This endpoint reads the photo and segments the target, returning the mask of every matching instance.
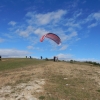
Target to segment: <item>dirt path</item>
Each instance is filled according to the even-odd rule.
[[[94,83],[92,84],[87,84],[92,86],[88,89],[92,89],[95,94],[94,89],[100,89],[100,67],[98,67],[82,64],[74,64],[63,62],[53,62],[49,61],[47,62],[39,65],[26,67],[25,68],[21,68],[13,70],[6,71],[0,72],[0,100],[39,100],[39,97],[42,100],[42,95],[46,95],[48,93],[50,95],[51,95],[48,90],[50,88],[49,85],[52,86],[54,86],[54,84],[50,82],[52,75],[59,75],[64,76],[64,80],[77,78],[81,79],[80,78],[87,80],[90,80]],[[60,96],[58,99],[59,100],[70,100],[72,99],[67,99]],[[58,100],[56,99],[47,99],[50,100]],[[79,87],[83,89],[86,87],[81,87],[81,86]],[[70,84],[71,88],[73,87]],[[48,89],[44,88],[47,87]],[[66,85],[68,85],[67,82]],[[93,87],[94,84],[95,87]],[[67,97],[70,98],[70,96]],[[98,92],[97,95],[98,97]],[[74,100],[76,100],[75,98]],[[87,98],[86,100],[88,100]],[[54,98],[54,95],[53,96]]]

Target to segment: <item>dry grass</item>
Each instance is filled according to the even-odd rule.
[[[32,91],[31,89],[31,94],[36,98],[33,100],[99,100],[100,96],[100,69],[99,67],[91,66],[88,64],[82,64],[80,63],[74,64],[63,62],[58,62],[48,61],[41,64],[28,66],[26,67],[10,70],[8,70],[0,72],[0,86],[1,88],[5,86],[10,86],[14,88],[16,90],[16,88],[14,87],[21,84],[21,83],[29,85],[29,82],[33,82],[34,80],[38,79],[38,81],[35,81],[35,84],[39,85],[39,80],[44,79],[45,80],[45,84],[42,85],[42,90],[38,90],[38,91],[33,89]],[[11,94],[6,94],[5,92],[5,98],[8,98],[10,95],[15,93],[16,91],[13,91],[12,90]],[[22,100],[26,100],[24,97]],[[17,90],[18,91],[21,92],[21,90]],[[1,98],[2,96],[2,94],[0,94]],[[17,94],[16,97],[17,99]],[[15,100],[14,98],[13,100]]]
[[[46,66],[46,67],[44,72],[47,77],[48,75],[47,79],[47,83],[46,81],[47,85],[46,83],[45,88],[46,93],[44,94],[46,99],[47,100],[96,100],[96,99],[98,100],[100,97],[99,88],[100,90],[100,76],[99,71],[100,73],[100,68],[93,66],[95,67],[92,67],[88,65],[69,64],[67,63],[61,62],[57,62],[59,63],[52,63],[52,65]]]

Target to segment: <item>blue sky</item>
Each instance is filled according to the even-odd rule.
[[[71,59],[83,61],[83,60],[100,61],[100,9],[100,0],[1,0],[0,3],[0,55],[2,55],[2,57],[21,57],[30,56],[38,58],[40,58],[40,56],[43,56],[43,58],[51,58],[54,56],[58,56],[59,59],[69,60]],[[45,39],[41,44],[40,39],[40,37],[49,32],[54,33],[58,35],[61,39],[62,42],[60,46],[59,46],[53,41],[49,39],[45,38]]]

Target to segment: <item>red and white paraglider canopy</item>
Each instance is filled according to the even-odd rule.
[[[61,44],[61,40],[56,34],[52,33],[48,33],[44,35],[40,38],[40,42],[44,42],[42,41],[46,38],[44,37],[51,39],[57,43],[58,45]]]

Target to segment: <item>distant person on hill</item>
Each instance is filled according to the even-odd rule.
[[[41,58],[42,60],[42,55]]]
[[[1,60],[1,54],[0,56],[0,62]]]
[[[54,63],[56,61],[56,57],[54,55]]]

